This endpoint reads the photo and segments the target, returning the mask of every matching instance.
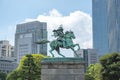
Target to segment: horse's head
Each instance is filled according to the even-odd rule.
[[[66,31],[65,34],[65,36],[71,38],[75,39],[75,36],[73,32],[71,31]]]

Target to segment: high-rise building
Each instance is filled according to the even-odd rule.
[[[109,38],[109,52],[120,52],[120,0],[107,0],[107,2],[108,6],[107,4],[108,9],[107,7],[108,14],[107,12],[108,16],[108,21],[107,19],[108,23]]]
[[[98,51],[95,49],[81,49],[77,51],[77,53],[82,59],[83,57],[83,59],[85,62],[85,71],[87,68],[90,64],[94,64],[98,62]]]
[[[104,53],[120,52],[120,14],[119,16],[120,12],[120,0],[92,0],[93,17],[93,48],[98,49],[99,55],[106,54]]]
[[[24,56],[26,54],[37,54],[41,53],[42,54],[47,55],[47,44],[43,44],[39,45],[35,43],[35,42],[45,39],[47,39],[47,23],[44,22],[34,21],[33,22],[29,22],[20,24],[18,24],[16,28],[15,39],[15,52],[17,59],[18,63],[22,56]]]
[[[0,43],[0,57],[15,57],[14,54],[14,47],[10,44],[8,40],[1,40]]]
[[[108,44],[109,46],[108,42],[109,44],[108,33],[108,26],[107,21],[108,17],[107,12],[107,1],[112,1],[110,0],[92,0],[92,10],[93,24],[93,48],[98,50],[98,54],[101,55],[105,54],[109,52],[109,49]]]

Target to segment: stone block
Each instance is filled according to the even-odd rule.
[[[42,63],[41,78],[41,80],[84,80],[84,61],[81,60],[83,59],[79,59],[77,58],[78,59],[74,58],[70,59],[71,58],[62,59],[64,58],[53,58],[55,59],[50,58],[44,61],[43,59]]]

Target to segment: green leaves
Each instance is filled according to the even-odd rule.
[[[101,65],[99,64],[91,64],[88,68],[86,73],[85,76],[85,80],[101,80],[101,74],[100,73],[101,69]]]
[[[0,72],[0,80],[6,80],[6,73]]]
[[[102,74],[103,79],[111,80],[115,79],[113,80],[119,80],[120,78],[120,54],[118,53],[113,53],[105,55],[100,58],[100,62],[102,66],[101,74]]]
[[[16,68],[17,69],[8,74],[7,79],[8,80],[41,80],[41,75],[40,77],[41,71],[41,63],[42,59],[48,57],[41,54],[29,54],[24,56],[23,56],[21,60],[20,59],[20,63],[19,66]]]
[[[17,80],[15,79],[19,78],[19,72],[16,70],[14,70],[8,74],[6,80]]]
[[[88,67],[85,77],[85,80],[120,80],[120,53],[112,53],[110,54],[111,53],[107,54],[101,57],[100,60],[100,64],[93,64]]]

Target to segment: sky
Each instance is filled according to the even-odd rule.
[[[0,40],[9,40],[12,45],[14,45],[14,39],[16,27],[16,25],[24,22],[28,22],[37,20],[38,21],[43,22],[47,22],[48,39],[50,40],[54,39],[50,36],[53,34],[52,31],[53,29],[57,29],[61,23],[62,24],[63,24],[64,31],[72,30],[74,33],[76,37],[77,38],[73,41],[76,43],[79,43],[82,49],[83,48],[92,48],[92,11],[92,0],[0,0]]]

